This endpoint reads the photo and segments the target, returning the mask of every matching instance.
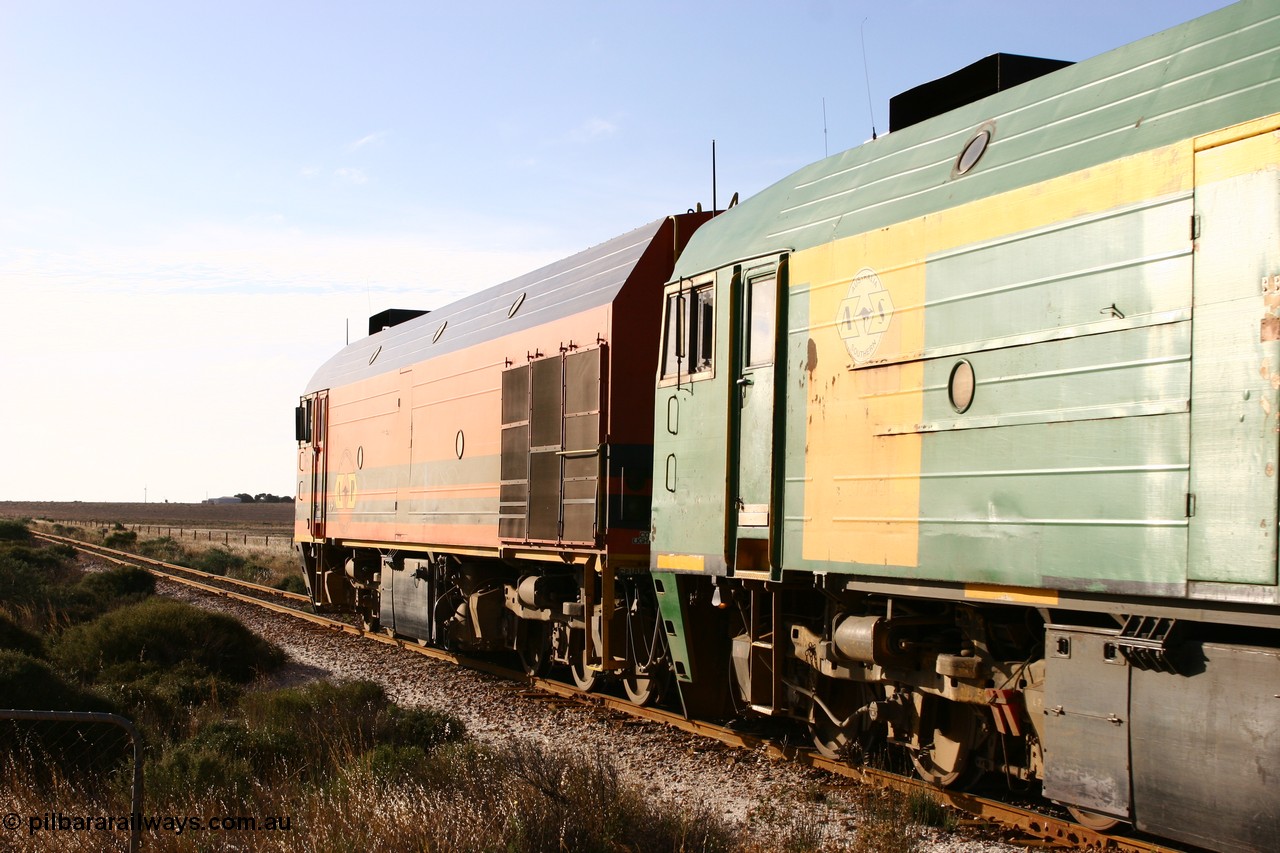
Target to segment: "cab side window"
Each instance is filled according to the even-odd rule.
[[[661,380],[676,379],[681,375],[697,378],[712,375],[714,363],[714,290],[713,281],[692,286],[684,286],[668,292],[665,305],[662,367]]]

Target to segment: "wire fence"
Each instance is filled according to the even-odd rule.
[[[89,521],[62,521],[50,523],[65,528],[75,527],[83,529],[103,530],[122,529],[137,532],[140,536],[167,537],[180,541],[219,543],[225,545],[240,545],[246,547],[260,547],[266,550],[293,550],[292,534],[286,534],[256,531],[239,531],[213,527],[187,527],[167,525]]]
[[[112,814],[110,831],[93,832],[94,841],[118,841],[127,830],[127,851],[134,853],[139,849],[143,811],[143,783],[142,742],[138,731],[130,719],[114,714],[98,712],[0,709],[0,759],[3,763],[3,777],[8,810],[0,817],[0,849],[19,849],[7,843],[19,838],[39,846],[52,833],[79,827],[78,822],[85,820],[85,796],[89,785],[126,771],[130,796],[130,815]]]

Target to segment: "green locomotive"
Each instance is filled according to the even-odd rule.
[[[894,100],[899,122],[887,136],[806,167],[701,227],[665,287],[664,329],[655,403],[651,568],[681,695],[692,714],[756,713],[808,721],[820,750],[855,757],[887,741],[906,750],[922,778],[961,786],[986,773],[1042,782],[1044,793],[1098,828],[1120,823],[1220,850],[1270,847],[1280,812],[1269,771],[1280,764],[1280,587],[1277,582],[1280,427],[1280,5],[1256,0],[1228,8],[1074,66],[999,55]]]

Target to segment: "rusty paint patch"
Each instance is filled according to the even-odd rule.
[[[1262,276],[1261,283],[1262,292],[1264,303],[1264,309],[1260,332],[1260,341],[1264,342],[1280,340],[1280,275]]]
[[[1262,318],[1260,332],[1260,342],[1267,342],[1280,340],[1280,317],[1269,316]]]

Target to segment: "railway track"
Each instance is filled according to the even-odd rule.
[[[1184,849],[1145,839],[1097,832],[1060,817],[983,796],[935,788],[915,778],[870,767],[856,767],[823,757],[810,749],[787,745],[770,738],[688,718],[664,709],[639,707],[624,699],[600,693],[585,693],[566,683],[548,679],[528,677],[523,671],[486,660],[463,656],[383,633],[367,631],[361,627],[311,612],[308,596],[214,574],[35,530],[32,535],[49,542],[67,545],[81,552],[116,564],[141,567],[161,578],[213,594],[240,601],[345,634],[360,637],[514,681],[524,682],[543,692],[568,701],[588,704],[709,738],[726,745],[762,752],[772,758],[790,761],[878,787],[909,793],[924,793],[974,819],[1024,834],[1024,844],[1062,849],[1086,849],[1134,853],[1181,853]]]

